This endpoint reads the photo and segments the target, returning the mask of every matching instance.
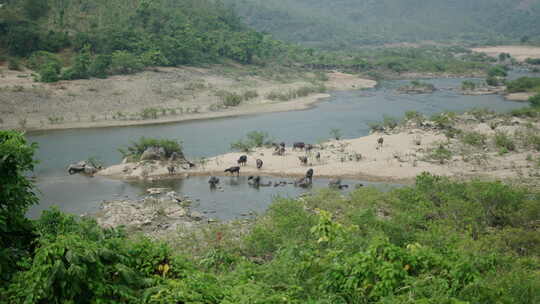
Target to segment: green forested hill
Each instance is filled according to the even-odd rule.
[[[464,40],[475,41],[520,40],[523,36],[536,37],[540,36],[540,0],[452,0],[335,0],[331,1],[309,0],[279,0],[275,1],[255,0],[224,0],[234,5],[237,12],[246,18],[247,22],[258,30],[270,32],[278,38],[290,41],[295,41],[310,45],[339,48],[343,46],[408,41],[431,40]]]
[[[225,58],[248,64],[258,59],[269,57],[281,44],[245,26],[235,12],[216,0],[99,0],[93,1],[71,0],[0,0],[0,55],[12,58],[25,58],[28,66],[39,71],[43,81],[101,76],[112,73],[123,73],[135,71],[145,66],[173,66],[184,64],[215,62]]]

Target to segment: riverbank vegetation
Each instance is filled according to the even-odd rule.
[[[139,160],[145,151],[149,149],[162,149],[163,153],[163,157],[169,158],[174,153],[180,156],[184,155],[181,142],[177,140],[168,139],[152,138],[142,137],[136,141],[132,141],[130,145],[125,148],[118,149],[124,158],[128,157],[134,159]]]
[[[507,87],[507,91],[510,93],[527,92],[536,93],[540,93],[540,78],[538,77],[521,77],[521,78],[511,81],[506,82]]]
[[[44,212],[40,219],[33,221],[24,218],[25,209],[37,202],[32,183],[25,175],[31,168],[34,147],[28,146],[21,134],[10,131],[0,131],[2,214],[0,237],[2,242],[0,296],[8,303],[83,303],[106,302],[141,303],[460,303],[535,303],[540,301],[540,240],[538,236],[540,194],[532,188],[498,182],[472,181],[456,181],[427,174],[418,176],[414,185],[383,192],[372,188],[358,189],[345,196],[335,191],[327,190],[298,199],[276,199],[268,211],[253,221],[247,229],[236,229],[234,224],[213,224],[196,231],[179,231],[161,240],[152,240],[143,236],[128,235],[120,228],[103,230],[90,218],[77,218],[54,209]]]

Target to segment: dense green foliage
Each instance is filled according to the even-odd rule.
[[[49,60],[43,61],[37,66],[30,66],[39,71],[43,81],[53,81],[60,78],[71,79],[92,77],[102,77],[106,74],[131,73],[139,70],[146,66],[171,66],[217,62],[226,58],[249,64],[271,55],[280,44],[259,33],[247,28],[234,13],[219,2],[214,0],[98,1],[87,3],[71,0],[60,1],[46,0],[34,1],[9,1],[0,8],[0,52],[3,48],[9,55],[26,57],[38,52],[64,52],[63,66],[70,66],[61,74],[58,68],[50,66]]]
[[[437,40],[469,41],[491,43],[506,41],[525,42],[537,41],[540,34],[540,1],[490,0],[479,0],[475,1],[463,0],[450,1],[442,0],[423,1],[419,0],[384,0],[380,1],[358,0],[325,1],[299,0],[266,1],[262,0],[226,0],[226,2],[235,4],[236,11],[242,16],[256,29],[274,34],[278,38],[288,41],[301,42],[306,45],[338,49],[369,44],[380,44],[390,42]]]
[[[419,47],[365,48],[353,51],[319,52],[312,51],[312,55],[304,54],[295,57],[297,61],[305,62],[305,66],[322,69],[340,69],[352,72],[361,72],[367,76],[377,79],[392,75],[410,72],[429,73],[463,74],[486,70],[495,59],[479,53],[474,53],[470,50],[463,47],[453,46],[425,46]]]
[[[498,60],[460,47],[426,46],[422,47],[366,48],[346,51],[340,46],[338,51],[329,52],[287,44],[273,39],[268,35],[253,31],[246,27],[232,9],[215,0],[184,0],[178,1],[166,0],[148,1],[144,0],[128,1],[101,1],[85,4],[70,0],[60,1],[38,0],[49,8],[40,12],[39,18],[31,18],[24,4],[29,2],[10,2],[0,9],[0,35],[0,49],[10,54],[10,63],[22,56],[21,61],[40,74],[38,80],[50,82],[62,79],[79,79],[137,72],[148,66],[172,66],[221,62],[230,59],[245,64],[272,65],[284,65],[297,69],[301,68],[330,70],[339,69],[351,72],[359,72],[376,79],[392,74],[410,72],[464,74],[486,69],[489,63]],[[223,96],[228,107],[238,105],[242,100],[237,96]],[[280,100],[296,92],[271,95]]]
[[[16,267],[16,261],[24,256],[31,244],[32,233],[30,223],[26,218],[25,214],[29,207],[38,202],[32,181],[27,178],[25,174],[33,169],[35,163],[33,157],[36,145],[28,145],[23,135],[14,131],[0,131],[0,284],[9,277],[12,272]]]
[[[15,243],[3,243],[4,252],[18,247],[22,254],[12,257],[11,262],[18,267],[9,271],[0,287],[0,296],[4,303],[304,303],[536,303],[540,300],[540,238],[537,231],[540,212],[540,194],[529,188],[507,185],[500,182],[469,181],[459,182],[422,173],[414,185],[383,192],[374,188],[359,189],[346,196],[329,189],[301,199],[277,199],[266,213],[257,219],[244,234],[229,225],[210,225],[198,232],[178,234],[169,244],[138,236],[129,237],[120,229],[100,229],[94,220],[66,215],[57,210],[45,211],[39,220],[27,223],[32,232],[33,247],[21,247]],[[33,147],[27,146],[19,133],[5,132],[0,143],[3,169],[7,168],[15,175],[2,176],[2,185],[23,184],[13,192],[0,191],[3,200],[24,202],[11,209],[9,217],[20,218],[21,211],[34,202],[27,191],[33,184],[20,174],[31,169]]]

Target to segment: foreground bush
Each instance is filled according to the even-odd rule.
[[[0,298],[6,303],[309,303],[540,303],[540,238],[537,232],[540,215],[540,194],[528,188],[478,180],[460,182],[424,173],[417,177],[415,185],[398,188],[385,192],[370,187],[358,189],[347,195],[327,189],[300,199],[277,198],[267,212],[240,233],[231,225],[210,225],[195,231],[178,233],[169,244],[136,235],[128,237],[122,229],[100,229],[94,220],[66,215],[57,210],[46,211],[40,219],[32,222],[24,220],[31,232],[29,246],[21,246],[5,240],[22,240],[1,230],[3,254],[18,252],[10,257],[11,275],[1,277]],[[8,201],[17,213],[8,218],[20,220],[25,208],[36,199],[25,191],[33,186],[22,173],[31,169],[33,149],[27,146],[19,133],[0,133],[0,156],[2,172],[1,202]],[[4,189],[26,190],[13,193]]]

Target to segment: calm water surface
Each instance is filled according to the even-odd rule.
[[[103,200],[125,197],[135,198],[143,192],[145,188],[155,185],[129,183],[99,178],[89,178],[82,176],[68,176],[65,169],[68,164],[94,156],[108,165],[120,162],[122,157],[117,150],[142,136],[179,139],[183,141],[186,155],[192,158],[214,155],[229,152],[230,143],[241,138],[249,131],[258,130],[266,131],[277,140],[289,143],[295,141],[314,142],[327,139],[332,128],[339,128],[346,139],[369,134],[369,123],[380,121],[385,116],[402,117],[406,111],[414,110],[429,115],[445,111],[462,112],[472,108],[487,108],[501,112],[525,106],[524,103],[506,101],[498,95],[474,96],[463,96],[450,89],[459,87],[464,79],[432,79],[427,81],[441,89],[433,94],[415,95],[398,95],[394,89],[408,83],[408,81],[389,81],[381,83],[379,88],[361,91],[336,92],[313,108],[308,110],[206,120],[160,125],[55,131],[29,134],[29,140],[39,143],[39,149],[36,156],[40,161],[36,174],[41,197],[41,204],[31,209],[28,216],[35,217],[52,205],[57,205],[64,211],[78,214],[95,211]],[[200,200],[195,208],[201,211],[213,213],[215,218],[228,219],[250,211],[263,212],[275,195],[295,196],[303,192],[290,186],[282,188],[261,188],[257,190],[248,187],[242,176],[237,183],[231,178],[221,179],[227,183],[223,192],[208,192],[207,177],[193,177],[185,180],[174,181],[169,187]],[[327,185],[327,180],[317,180],[314,186],[318,188]],[[383,188],[384,184],[373,184]]]

